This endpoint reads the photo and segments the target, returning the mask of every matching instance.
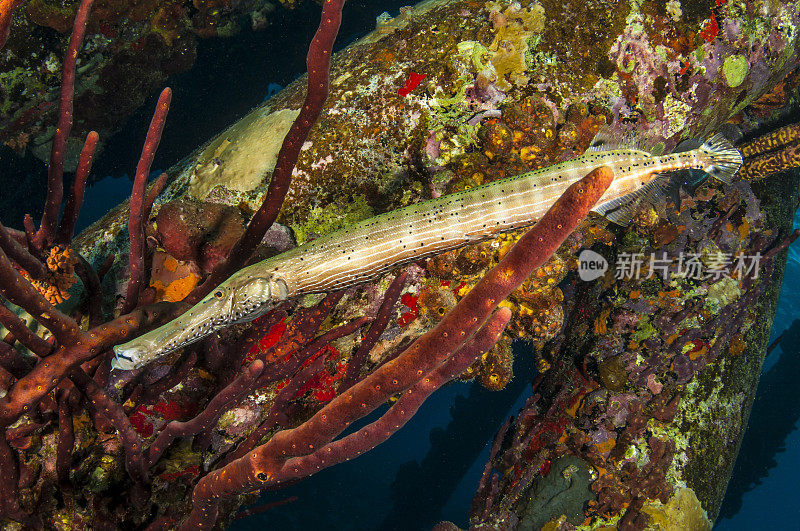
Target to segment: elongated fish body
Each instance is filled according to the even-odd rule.
[[[490,239],[501,233],[533,225],[569,186],[598,167],[607,166],[614,171],[614,181],[594,209],[614,220],[617,212],[630,207],[633,200],[652,192],[657,175],[681,169],[701,169],[721,180],[728,181],[741,165],[741,155],[724,137],[717,135],[696,150],[656,157],[640,149],[592,149],[572,160],[410,206],[371,218],[240,270],[187,312],[164,326],[115,348],[114,368],[135,369],[233,323],[255,319],[286,299],[310,293],[332,291],[374,279],[391,268],[468,244]]]

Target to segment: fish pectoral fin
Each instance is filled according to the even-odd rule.
[[[709,179],[709,174],[704,171],[699,169],[689,168],[670,172],[666,174],[661,174],[669,177],[670,181],[666,186],[664,192],[669,201],[673,202],[676,206],[680,204],[680,189],[684,190],[688,195],[694,195],[699,187],[705,183]]]
[[[610,221],[622,226],[627,226],[633,217],[641,201],[641,196],[632,197],[636,193],[632,193],[625,196],[614,199],[595,206],[592,211],[603,216]]]
[[[643,201],[653,204],[657,204],[667,201],[673,190],[677,191],[675,181],[665,174],[659,174],[657,177],[637,190],[628,194],[596,205],[592,210],[612,222],[622,226],[628,225]],[[681,185],[678,181],[677,188]]]

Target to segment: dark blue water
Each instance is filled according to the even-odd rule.
[[[795,244],[790,249],[780,298],[771,336],[771,343],[784,333],[783,339],[765,361],[760,384],[747,430],[716,528],[720,531],[763,529],[765,516],[769,518],[770,525],[782,529],[800,529],[800,511],[796,498],[797,472],[800,468],[800,433],[797,429],[800,416],[800,403],[797,392],[797,383],[800,379],[800,285],[800,245]],[[795,228],[800,228],[800,210],[795,215]]]

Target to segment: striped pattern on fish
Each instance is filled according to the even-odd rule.
[[[607,166],[613,170],[614,181],[594,209],[612,219],[614,211],[629,207],[628,198],[637,199],[648,194],[660,174],[683,169],[701,169],[720,180],[729,181],[741,164],[741,154],[723,137],[716,135],[694,150],[657,157],[637,148],[607,149],[598,145],[575,159],[506,179],[427,201],[374,217],[309,242],[277,256],[243,268],[184,314],[166,325],[115,348],[114,367],[124,369],[136,368],[234,323],[253,320],[286,299],[311,293],[332,291],[372,280],[392,268],[452,249],[493,238],[499,234],[534,224],[569,186],[598,167]]]

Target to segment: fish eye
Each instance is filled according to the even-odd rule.
[[[222,298],[224,294],[223,291],[218,289],[213,294],[214,297],[218,299],[220,299]]]

